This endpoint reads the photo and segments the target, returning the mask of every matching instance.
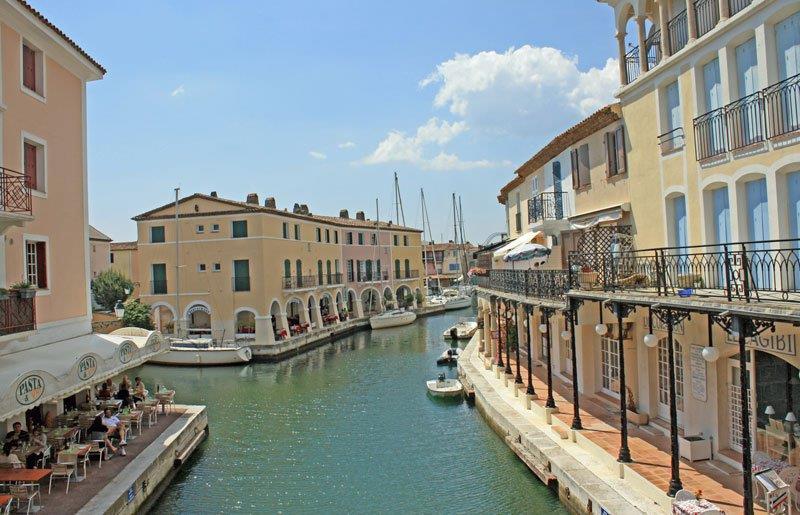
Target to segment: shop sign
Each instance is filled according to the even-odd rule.
[[[746,339],[746,346],[753,349],[772,352],[792,356],[797,356],[797,342],[798,336],[795,334],[775,334],[767,332],[755,337]],[[729,344],[738,345],[738,339],[734,338],[729,334],[726,334],[726,342]]]
[[[129,342],[124,342],[120,347],[119,354],[120,362],[124,364],[130,362],[133,357],[134,351],[134,345]]]
[[[96,372],[98,367],[97,363],[97,359],[92,355],[84,355],[80,360],[78,364],[78,377],[82,380],[87,380],[94,376]]]
[[[697,400],[703,402],[707,402],[707,365],[705,360],[702,356],[703,347],[698,345],[691,345],[690,354],[692,396]]]
[[[31,374],[20,380],[16,389],[16,399],[19,404],[24,405],[28,405],[34,403],[43,395],[45,387],[43,378],[40,376],[35,374]]]

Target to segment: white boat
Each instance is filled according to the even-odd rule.
[[[442,296],[445,300],[445,310],[450,310],[466,308],[472,306],[472,297],[461,293],[457,290],[449,289],[443,292]]]
[[[412,311],[398,310],[391,310],[381,314],[370,317],[369,321],[372,329],[380,329],[407,325],[413,323],[416,319],[416,314]]]
[[[441,296],[437,295],[433,295],[428,297],[427,296],[426,303],[427,305],[432,306],[441,306],[445,304],[446,303],[446,299]]]
[[[149,361],[154,364],[184,366],[211,366],[244,364],[250,362],[252,358],[252,352],[249,346],[215,344],[211,339],[203,338],[199,339],[180,339],[172,340],[169,351],[156,357]]]
[[[452,348],[444,351],[441,356],[437,360],[437,365],[452,365],[456,363],[458,359],[460,352],[459,348]]]
[[[428,391],[432,396],[441,397],[452,397],[461,396],[464,387],[458,379],[445,379],[444,374],[440,374],[437,380],[427,380],[426,384]]]
[[[443,332],[443,337],[446,339],[464,340],[472,338],[478,327],[477,321],[461,320],[456,324]]]

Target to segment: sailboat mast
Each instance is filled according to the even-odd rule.
[[[462,256],[463,260],[462,277],[463,281],[466,282],[467,274],[468,259],[466,252],[466,246],[464,234],[464,228],[463,211],[460,194],[458,198],[459,216],[459,224],[461,244]]]
[[[396,209],[396,218],[398,225],[406,226],[402,201],[402,196],[400,192],[398,176],[396,172],[394,172],[395,203]]]
[[[457,210],[455,193],[453,193],[452,196],[453,213],[454,219],[453,217],[454,227],[454,243],[458,245],[458,215]]]
[[[172,329],[180,336],[181,329],[180,304],[180,265],[179,242],[179,218],[178,209],[179,195],[180,187],[174,188],[175,194],[175,212],[174,216],[175,224],[175,239],[176,261],[175,269],[176,275],[176,311],[174,323],[178,327]]]
[[[432,243],[434,238],[432,232],[425,200],[424,191],[423,189],[420,189],[421,194],[421,198],[423,221],[423,237],[426,221],[428,228],[428,234],[430,237]],[[437,271],[437,263],[436,261],[435,248],[432,252],[433,254],[434,272],[436,276],[437,286],[437,290],[441,293],[440,275]]]

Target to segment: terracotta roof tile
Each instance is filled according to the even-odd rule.
[[[104,241],[110,242],[112,239],[94,227],[89,224],[89,240]]]
[[[40,21],[73,47],[77,52],[85,58],[93,65],[104,74],[106,73],[106,69],[93,58],[74,41],[61,30],[46,18],[46,17],[33,7],[25,0],[17,0],[18,4],[20,5],[36,17]]]
[[[111,251],[137,250],[138,246],[137,241],[131,241],[127,242],[111,242]]]

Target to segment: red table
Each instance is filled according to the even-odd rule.
[[[26,483],[38,482],[48,477],[52,473],[52,469],[46,468],[48,469],[0,469],[0,483],[13,483],[17,482]]]

